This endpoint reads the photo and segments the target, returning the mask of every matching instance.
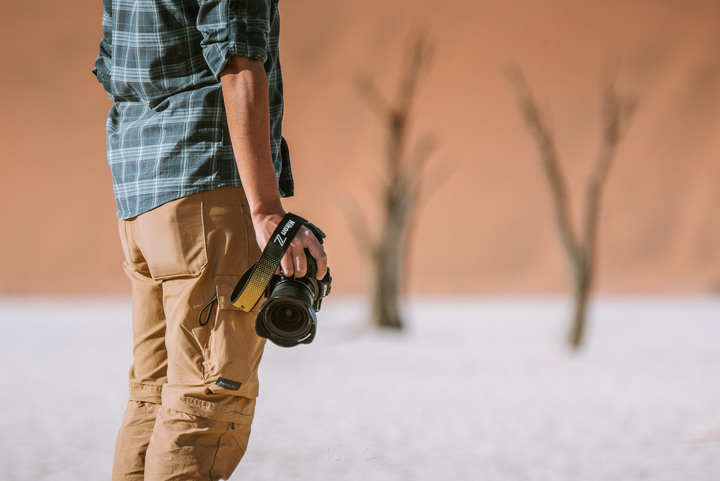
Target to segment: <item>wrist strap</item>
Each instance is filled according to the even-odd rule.
[[[284,217],[275,230],[257,262],[243,275],[234,289],[231,296],[231,303],[236,307],[246,312],[251,311],[263,295],[292,240],[301,227],[307,223],[305,219],[289,212]]]

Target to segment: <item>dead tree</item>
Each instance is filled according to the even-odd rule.
[[[399,307],[409,241],[409,230],[416,209],[423,167],[435,147],[434,137],[427,135],[409,149],[409,127],[419,82],[426,72],[432,56],[432,46],[425,35],[419,35],[409,48],[406,64],[394,99],[390,103],[367,75],[359,74],[356,78],[356,86],[359,93],[381,122],[387,136],[385,149],[384,180],[381,185],[381,219],[379,232],[374,239],[365,223],[358,215],[353,223],[355,232],[371,262],[372,268],[372,319],[378,326],[395,329],[403,329],[403,323]]]
[[[581,223],[582,229],[579,234],[573,230],[566,186],[559,163],[553,135],[546,123],[521,73],[513,70],[510,74],[510,80],[530,133],[538,148],[542,165],[552,196],[556,222],[562,244],[567,257],[571,273],[574,305],[570,330],[566,339],[570,348],[576,350],[581,347],[585,331],[587,307],[596,271],[596,256],[597,234],[601,194],[606,182],[619,143],[624,135],[635,108],[635,101],[628,98],[620,98],[612,81],[606,88],[603,100],[602,140],[598,157],[585,187],[585,204]]]

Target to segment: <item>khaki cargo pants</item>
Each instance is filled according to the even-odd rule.
[[[129,401],[117,440],[112,480],[179,481],[228,479],[246,450],[258,389],[257,371],[265,341],[256,335],[254,328],[255,313],[245,313],[232,306],[229,298],[235,284],[260,253],[254,234],[246,198],[241,188],[224,187],[175,200],[129,220],[120,220],[119,227],[125,258],[125,270],[132,282],[134,358],[129,377]],[[216,294],[217,303],[203,310]]]

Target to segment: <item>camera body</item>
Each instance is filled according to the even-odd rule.
[[[256,331],[259,336],[266,338],[277,345],[284,347],[292,347],[302,343],[311,343],[316,333],[316,312],[320,310],[323,299],[330,293],[332,280],[329,268],[322,280],[317,280],[317,266],[314,259],[305,248],[308,269],[306,274],[303,278],[288,277],[281,275],[273,275],[271,280],[266,289],[266,300],[261,307],[256,318]]]

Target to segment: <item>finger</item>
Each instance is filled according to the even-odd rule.
[[[286,252],[281,261],[281,265],[280,266],[282,270],[282,274],[287,277],[292,277],[294,274],[294,265],[292,253],[292,245]]]
[[[327,256],[323,247],[313,236],[313,242],[309,242],[307,247],[309,252],[311,256],[315,259],[317,267],[317,272],[316,276],[319,281],[326,276],[328,263]]]
[[[295,277],[299,278],[304,277],[307,273],[307,260],[303,246],[299,242],[297,246],[293,241],[293,248],[295,264]]]

